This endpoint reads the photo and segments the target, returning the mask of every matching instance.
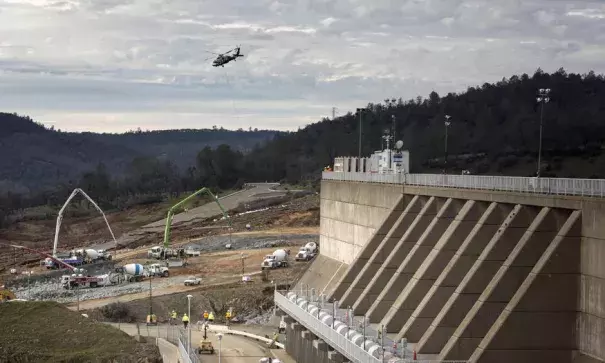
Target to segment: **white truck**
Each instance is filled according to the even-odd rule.
[[[184,285],[187,286],[200,285],[201,283],[201,278],[193,276],[189,276],[184,282]]]
[[[301,247],[295,257],[296,262],[297,261],[308,261],[315,257],[317,253],[317,244],[313,242],[308,242],[305,246]]]
[[[201,256],[201,252],[199,248],[189,247],[184,250],[184,254],[188,257],[197,257]]]
[[[169,277],[169,268],[158,263],[156,263],[148,266],[147,265],[147,269],[149,276]]]
[[[274,250],[273,254],[265,256],[263,261],[261,264],[261,269],[273,269],[283,267],[288,267],[288,262],[287,258],[290,252],[289,250],[279,249],[275,251]]]
[[[162,246],[156,246],[148,250],[148,258],[162,259],[174,257],[184,257],[184,249],[180,248],[175,249],[169,248],[165,248]]]

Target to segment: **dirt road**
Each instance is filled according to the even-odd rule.
[[[276,183],[255,183],[248,185],[252,188],[242,190],[219,198],[221,204],[226,211],[235,208],[241,203],[247,203],[262,198],[285,195],[287,193],[283,190],[272,190],[280,184]],[[216,203],[211,202],[173,216],[172,222],[172,226],[189,224],[196,220],[201,220],[221,214],[221,210]],[[161,233],[164,229],[166,220],[162,219],[124,234],[117,239],[118,245],[124,246],[138,239],[143,235],[151,233]],[[112,240],[111,242],[89,246],[89,248],[100,249],[106,249],[116,247]]]
[[[193,286],[175,285],[159,288],[152,288],[152,296],[155,297],[204,288],[213,288],[232,284],[241,281],[241,275],[231,275],[233,276],[221,277],[220,282],[212,283],[207,282],[200,285]],[[149,291],[142,292],[98,299],[92,299],[78,302],[80,310],[86,310],[101,307],[116,302],[124,302],[137,300],[147,298],[149,297]],[[78,303],[76,302],[65,305],[70,309],[73,310],[78,310]],[[246,274],[252,276],[260,275],[260,270],[255,272]]]

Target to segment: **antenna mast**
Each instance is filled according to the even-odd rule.
[[[336,108],[337,107],[332,107],[332,120],[335,120]]]

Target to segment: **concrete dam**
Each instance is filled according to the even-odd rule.
[[[407,361],[506,362],[593,363],[605,361],[605,181],[591,180],[434,175],[411,175],[407,176],[336,172],[324,172],[321,185],[320,252],[307,272],[290,292],[276,292],[276,304],[288,323],[286,349],[300,363],[325,362],[403,362]]]

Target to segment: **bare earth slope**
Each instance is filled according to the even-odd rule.
[[[122,363],[139,362],[160,363],[162,359],[156,346],[152,344],[139,343],[125,333],[108,325],[96,322],[80,315],[55,302],[12,302],[0,304],[0,358],[0,362],[109,362]]]

